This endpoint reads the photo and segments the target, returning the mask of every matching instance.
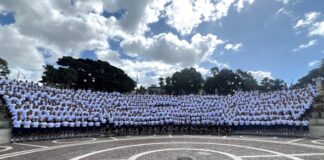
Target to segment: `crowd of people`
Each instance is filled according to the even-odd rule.
[[[232,95],[223,96],[219,95],[179,95],[181,96],[167,95],[131,94],[122,94],[115,92],[111,93],[87,90],[61,89],[43,85],[37,83],[24,81],[10,80],[6,78],[0,78],[0,96],[3,100],[8,108],[12,121],[12,127],[13,141],[52,139],[72,137],[94,136],[101,134],[127,135],[148,134],[244,134],[242,133],[269,135],[291,135],[306,136],[308,128],[308,121],[307,114],[312,106],[313,97],[318,93],[314,86],[309,86],[302,89],[286,89],[266,93],[257,91],[245,92],[237,92]]]

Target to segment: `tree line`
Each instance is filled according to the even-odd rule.
[[[295,88],[299,88],[304,86],[308,84],[314,84],[316,79],[319,78],[323,78],[324,76],[324,59],[322,59],[320,64],[318,68],[313,69],[308,72],[308,74],[307,74],[298,80],[298,81],[294,86]]]
[[[121,69],[109,64],[108,62],[99,60],[83,59],[77,59],[65,56],[58,59],[55,66],[53,65],[45,65],[43,74],[40,82],[49,85],[59,87],[79,89],[89,89],[112,92],[112,91],[125,92],[148,93],[146,92],[156,93],[181,95],[182,94],[216,94],[225,95],[232,94],[237,91],[251,91],[255,90],[264,91],[271,91],[280,90],[287,87],[287,85],[283,80],[267,78],[262,79],[260,83],[248,72],[239,69],[233,70],[225,68],[220,70],[217,66],[210,69],[210,76],[203,79],[202,74],[192,67],[183,69],[172,74],[171,76],[159,78],[159,86],[153,86],[146,88],[142,86],[135,89],[137,83],[131,78]],[[315,84],[315,79],[319,77],[324,77],[324,59],[322,59],[320,67],[310,70],[308,74],[298,80],[298,82],[292,87],[297,88],[304,87],[309,84]],[[10,72],[7,61],[4,59],[0,58],[0,76],[8,76]],[[150,88],[154,88],[154,90],[150,90]]]
[[[279,90],[287,87],[286,83],[282,80],[278,79],[272,79],[267,77],[262,80],[259,84],[255,78],[249,73],[245,71],[239,69],[235,71],[226,68],[219,70],[216,66],[210,70],[211,76],[206,78],[205,81],[202,77],[201,73],[196,70],[196,69],[192,67],[190,68],[186,68],[180,71],[174,73],[172,76],[163,78],[164,77],[159,77],[159,84],[162,93],[169,94],[177,94],[175,95],[184,94],[202,94],[200,93],[209,94],[216,94],[225,95],[232,94],[237,91],[251,91],[255,90],[266,91],[270,91]],[[140,87],[137,91],[141,93],[147,92],[144,87]]]

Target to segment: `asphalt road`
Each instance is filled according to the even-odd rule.
[[[174,135],[172,136],[138,136],[116,137],[105,137],[59,140],[24,143],[4,144],[0,145],[0,159],[6,159],[23,160],[27,159],[36,160],[48,160],[55,159],[66,160],[90,159],[121,160],[160,160],[158,159],[168,160],[228,160],[232,159],[237,160],[256,160],[260,159],[265,160],[271,160],[276,159],[280,160],[293,159],[298,160],[302,159],[311,160],[324,160],[324,139],[281,138],[271,137],[229,136],[231,137],[221,136],[204,136]]]

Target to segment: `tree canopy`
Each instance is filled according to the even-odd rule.
[[[312,69],[312,70],[308,72],[309,73],[298,80],[298,82],[293,86],[296,87],[304,87],[309,84],[315,84],[315,79],[320,77],[324,77],[324,59],[322,59],[321,62],[320,66],[318,68]]]
[[[259,85],[257,81],[249,72],[247,72],[239,69],[235,71],[226,68],[221,70],[216,67],[210,69],[211,77],[207,77],[205,81],[204,80],[199,72],[197,72],[195,68],[186,68],[178,72],[176,72],[170,77],[163,78],[159,78],[159,82],[160,86],[166,94],[198,94],[202,88],[207,94],[215,94],[226,95],[235,93],[237,91],[254,91],[252,90],[269,91],[280,90],[286,86],[286,84],[283,80],[277,79],[264,78]]]
[[[209,94],[213,94],[217,93],[223,95],[231,94],[238,90],[248,91],[255,90],[258,88],[258,83],[250,73],[240,70],[238,70],[235,72],[229,69],[224,69],[220,70],[216,67],[215,67],[211,69],[211,73],[212,77],[208,77],[205,84],[204,83],[204,88],[205,92]]]
[[[204,82],[204,81],[200,72],[198,72],[195,68],[191,67],[192,68],[186,68],[180,71],[176,72],[170,77],[166,77],[165,80],[165,84],[162,77],[162,80],[160,77],[160,84],[164,85],[160,85],[164,90],[166,94],[197,94],[200,89],[201,89]]]
[[[6,77],[10,74],[10,70],[9,70],[7,61],[4,59],[0,58],[0,76],[2,76]]]
[[[264,91],[271,91],[280,90],[288,86],[286,84],[283,80],[277,79],[271,79],[267,77],[263,79],[262,80],[260,83],[259,90]]]
[[[44,71],[41,82],[53,85],[57,85],[65,87],[69,87],[77,89],[91,89],[105,91],[111,91],[128,92],[133,90],[136,86],[136,82],[129,77],[124,71],[116,67],[111,65],[107,62],[99,60],[94,61],[89,59],[75,59],[71,57],[65,57],[67,56],[57,59],[58,69],[51,65],[44,66],[45,71]]]

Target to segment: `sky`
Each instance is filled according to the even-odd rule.
[[[39,81],[43,72],[43,65],[48,64],[56,65],[57,58],[64,56],[71,56],[77,58],[87,58],[107,61],[111,64],[122,69],[140,85],[148,86],[152,84],[157,84],[159,77],[171,76],[175,72],[187,67],[194,67],[202,74],[204,78],[210,75],[209,70],[213,67],[235,69],[240,69],[250,72],[259,82],[263,77],[279,78],[289,83],[294,83],[309,71],[319,66],[320,61],[324,56],[324,1],[320,0],[91,0],[0,0],[0,57],[7,60],[11,72],[10,77],[15,78],[24,79],[34,81]]]

